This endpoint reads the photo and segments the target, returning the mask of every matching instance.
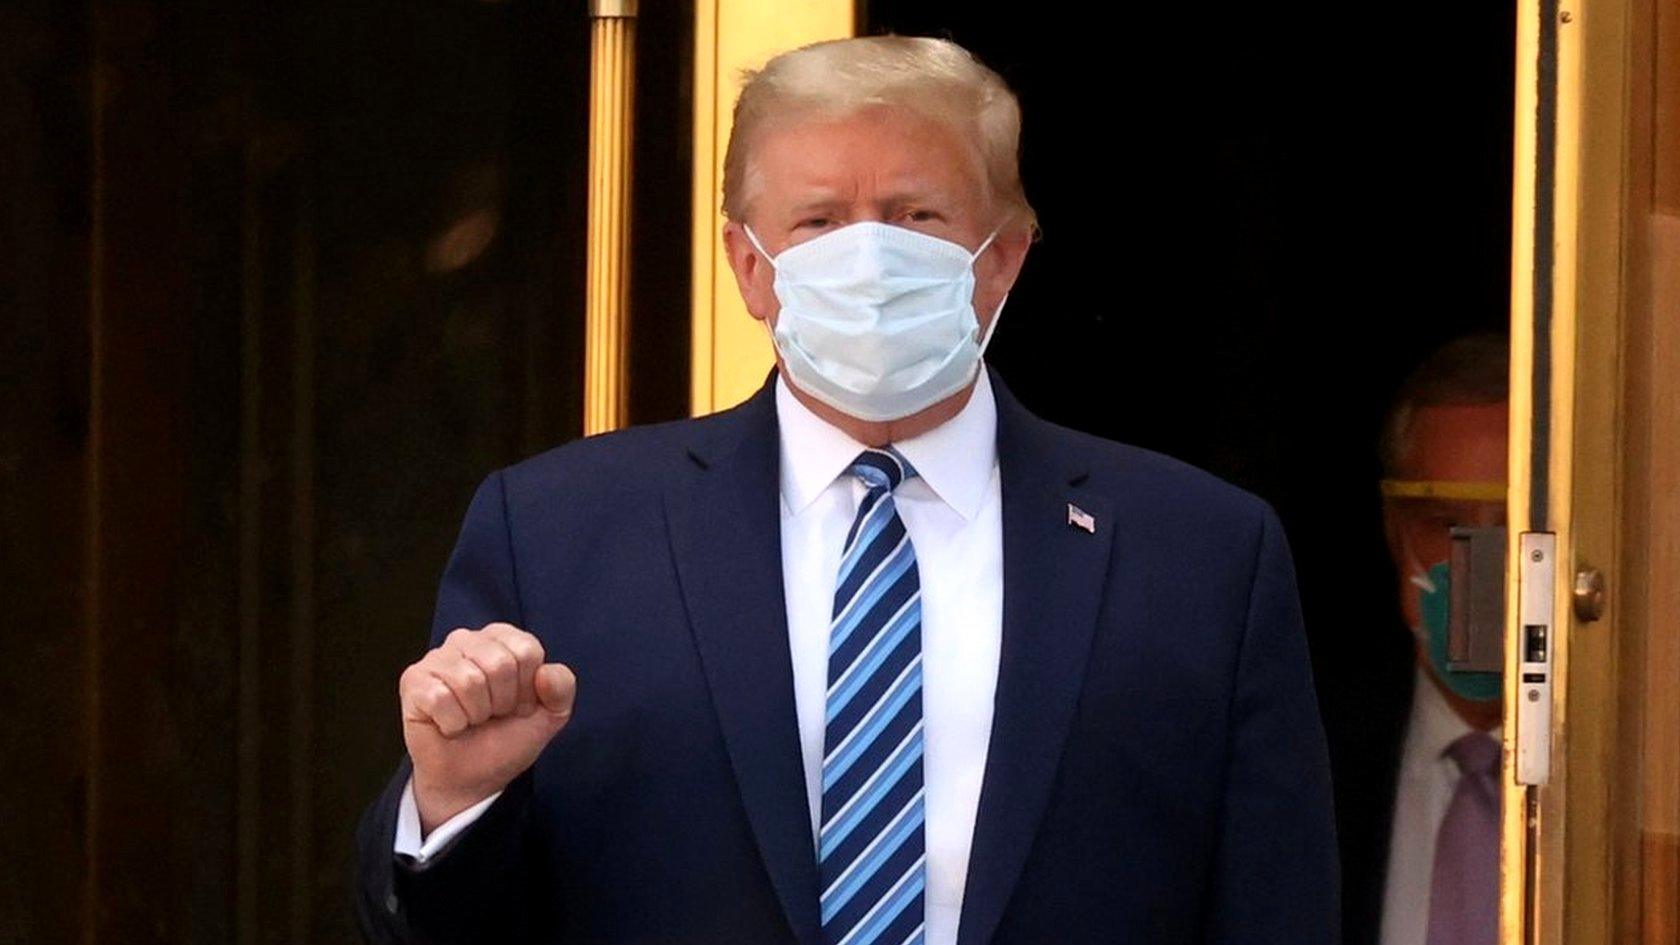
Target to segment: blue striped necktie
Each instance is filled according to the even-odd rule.
[[[923,937],[925,870],[921,608],[919,576],[912,544],[894,505],[893,489],[916,472],[895,449],[866,449],[847,470],[863,482],[867,490],[848,534],[838,574],[830,631],[819,849],[823,938],[825,945],[920,945]]]

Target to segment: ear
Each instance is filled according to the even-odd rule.
[[[1385,498],[1382,504],[1383,525],[1385,540],[1393,567],[1399,615],[1408,626],[1419,626],[1421,619],[1421,608],[1417,589],[1410,582],[1411,573],[1409,569],[1401,519],[1402,514],[1394,501]],[[1428,664],[1427,656],[1420,641],[1417,646],[1424,665]]]
[[[999,304],[1017,281],[1032,241],[1031,227],[1011,224],[998,232],[992,243],[975,263],[974,307],[979,318],[983,321],[989,319]]]
[[[1403,546],[1402,530],[1400,520],[1400,513],[1393,501],[1385,498],[1382,504],[1382,514],[1385,542],[1396,571],[1404,573],[1406,565],[1405,556],[1406,550]]]
[[[725,252],[747,310],[756,320],[768,320],[774,325],[774,317],[779,310],[779,304],[774,294],[774,269],[749,239],[741,223],[730,219],[722,228],[722,236]]]

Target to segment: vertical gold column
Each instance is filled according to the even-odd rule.
[[[635,21],[638,0],[592,0],[592,50],[589,146],[589,174],[585,349],[584,435],[617,429],[627,423],[628,377],[630,189],[633,106]]]

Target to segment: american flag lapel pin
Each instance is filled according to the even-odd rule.
[[[1068,515],[1067,521],[1069,525],[1076,526],[1091,534],[1095,534],[1096,524],[1094,516],[1072,503],[1068,503],[1067,509]]]

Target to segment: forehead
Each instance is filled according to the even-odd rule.
[[[1404,460],[1408,476],[1415,478],[1472,481],[1476,480],[1499,481],[1506,477],[1509,405],[1501,403],[1461,405],[1419,405],[1408,420]]]
[[[1485,500],[1450,500],[1437,499],[1406,499],[1394,500],[1395,507],[1406,514],[1428,520],[1450,520],[1456,522],[1473,522],[1488,514],[1501,516],[1505,509],[1505,503]]]
[[[984,198],[985,186],[981,155],[973,136],[962,132],[952,123],[901,106],[875,106],[839,115],[820,113],[793,115],[762,130],[751,157],[762,194],[772,200],[827,194],[844,199],[865,199],[886,196],[889,192],[936,193],[952,198]]]

